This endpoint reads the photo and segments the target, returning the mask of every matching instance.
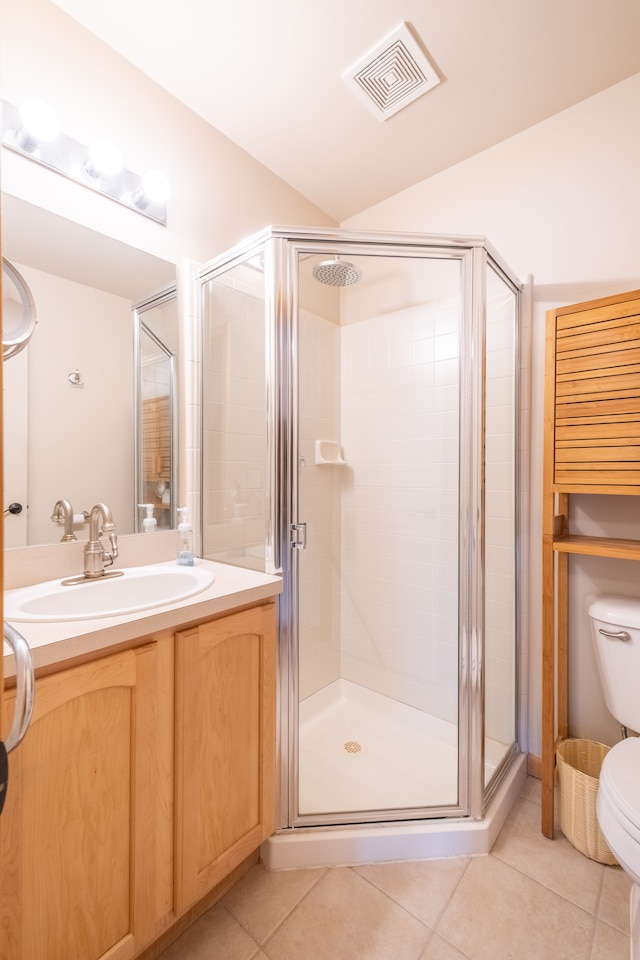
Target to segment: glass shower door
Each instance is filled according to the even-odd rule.
[[[298,822],[375,821],[379,811],[394,809],[398,819],[459,812],[466,801],[466,766],[459,764],[460,750],[466,750],[466,726],[459,724],[460,602],[458,580],[461,355],[463,351],[462,257],[420,256],[413,250],[372,255],[362,247],[300,248],[297,258],[298,440],[297,514],[306,524],[306,550],[297,552],[298,590]],[[345,273],[359,281],[334,287],[333,277]],[[340,268],[330,266],[336,252],[341,255]]]
[[[202,367],[204,427],[202,441],[203,496],[202,507],[203,556],[209,559],[258,570],[265,570],[268,471],[267,458],[267,402],[266,391],[267,365],[264,257],[249,253],[243,261],[226,266],[203,278],[203,348]]]

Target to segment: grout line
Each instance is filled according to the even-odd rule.
[[[256,950],[251,955],[249,960],[253,960],[253,959],[261,949],[261,945],[244,925],[222,901],[221,898],[216,905],[220,905],[228,915],[250,938],[256,946]]]
[[[446,904],[441,911],[436,920],[434,928],[437,931],[439,925],[446,911],[451,904],[457,892],[459,887],[469,868],[473,858],[470,857],[461,874],[459,879],[451,893]]]
[[[603,868],[598,895],[596,901],[594,913],[595,922],[593,928],[589,956],[590,960],[593,960],[593,956],[595,948],[596,936],[598,921],[598,916],[603,893],[605,876],[605,872]]]
[[[311,885],[294,904],[258,945],[262,948],[270,941],[281,927],[291,916],[294,912],[308,897],[317,885],[332,868],[327,867],[322,869],[320,874]],[[294,872],[302,872],[307,868],[295,868]],[[308,868],[311,869],[319,869],[317,868]]]

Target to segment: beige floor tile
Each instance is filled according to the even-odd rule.
[[[281,871],[269,871],[262,864],[258,864],[224,896],[222,903],[257,942],[262,943],[276,928],[308,891],[319,879],[326,870],[320,869]]]
[[[254,960],[259,949],[258,945],[222,905],[216,904],[194,924],[162,954],[160,960],[224,960]]]
[[[604,879],[601,898],[598,910],[598,918],[628,934],[630,927],[630,908],[629,901],[631,885],[631,880],[621,867],[612,867],[606,866],[604,873]]]
[[[430,940],[423,954],[421,955],[420,960],[468,960],[467,956],[458,950],[435,933]]]
[[[630,952],[630,943],[628,935],[602,921],[597,921],[592,954],[590,960],[629,960]]]
[[[357,867],[356,871],[384,893],[430,927],[434,927],[460,880],[469,862],[468,858],[453,858],[449,859],[416,862],[389,863]]]
[[[528,776],[526,779],[520,794],[524,799],[527,799],[540,805],[541,803],[541,781],[534,777]]]
[[[511,866],[586,910],[595,914],[603,880],[604,866],[582,855],[561,833],[557,832],[554,841],[546,837],[540,832],[540,809],[535,803],[519,798],[515,803],[494,845],[491,854]]]
[[[436,931],[473,960],[501,960],[506,957],[521,960],[589,960],[596,918],[494,857],[477,857],[471,861]]]
[[[431,934],[431,930],[383,894],[350,868],[337,868],[328,870],[293,912],[262,947],[269,960],[392,960],[414,960],[419,957]]]

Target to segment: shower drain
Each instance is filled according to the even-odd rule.
[[[347,753],[352,754],[356,754],[362,752],[362,746],[357,740],[351,740],[344,743],[344,749]]]

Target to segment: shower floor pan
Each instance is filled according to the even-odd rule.
[[[299,807],[301,815],[380,809],[396,809],[454,804],[457,800],[457,729],[453,725],[343,679],[337,681],[300,703]],[[524,755],[518,758],[496,794],[483,821],[473,821],[468,818],[396,822],[375,825],[299,828],[274,835],[262,845],[262,859],[270,869],[430,858],[488,853],[527,773]],[[487,779],[505,754],[507,747],[499,742],[487,742],[485,772]]]
[[[300,704],[299,751],[299,811],[301,815],[331,812],[447,806],[457,804],[457,729],[454,725],[344,679],[339,679]],[[496,742],[486,747],[485,776],[487,780],[508,748]]]

